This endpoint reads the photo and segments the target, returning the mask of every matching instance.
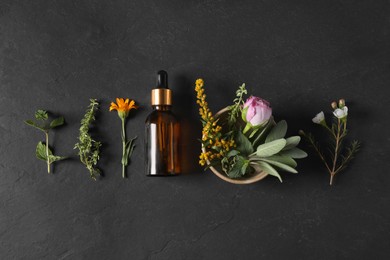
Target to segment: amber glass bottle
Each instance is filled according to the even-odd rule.
[[[172,96],[171,91],[168,87],[168,76],[166,71],[159,71],[157,77],[157,88],[153,89],[151,93],[151,103],[153,110],[146,120],[145,125],[145,160],[146,176],[167,176],[176,175],[180,173],[178,144],[179,140],[179,122],[171,110],[172,104]]]

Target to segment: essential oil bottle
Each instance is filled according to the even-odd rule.
[[[168,87],[168,75],[166,71],[160,70],[157,75],[157,87],[151,91],[151,103],[153,110],[146,120],[145,125],[145,168],[147,176],[169,176],[176,175],[180,173],[178,144],[179,140],[179,122],[171,110],[172,106],[172,92]]]

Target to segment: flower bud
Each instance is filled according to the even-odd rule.
[[[269,102],[265,100],[258,97],[257,97],[252,96],[248,98],[243,107],[242,116],[243,121],[247,123],[250,127],[260,127],[266,124],[271,117],[272,113],[272,109]]]
[[[319,113],[312,119],[313,123],[314,123],[326,126],[325,117],[324,113],[323,112],[322,110],[320,113]]]
[[[345,105],[345,100],[344,99],[340,99],[338,104],[339,106],[339,108],[343,108]]]
[[[340,118],[338,119],[343,119],[347,117],[348,113],[348,107],[346,106],[342,107],[344,108],[339,108],[335,109],[333,113],[335,117]]]

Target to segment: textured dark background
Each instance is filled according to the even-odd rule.
[[[345,259],[388,259],[390,253],[389,166],[390,136],[388,88],[390,84],[390,2],[386,1],[184,1],[177,0],[102,1],[28,1],[0,0],[0,259]],[[209,172],[204,173],[197,165],[200,129],[194,97],[193,83],[198,76],[205,79],[209,102],[214,112],[230,103],[238,86],[245,81],[250,92],[269,100],[272,104],[276,118],[289,121],[289,134],[295,134],[299,129],[314,130],[311,119],[319,110],[329,111],[329,102],[340,97],[346,98],[349,106],[351,137],[361,139],[363,147],[357,158],[344,173],[337,177],[334,187],[329,187],[327,172],[314,155],[299,164],[299,175],[283,174],[284,184],[271,177],[253,185],[237,186],[223,182]],[[165,68],[170,74],[170,84],[174,92],[175,109],[183,121],[184,176],[172,178],[148,178],[144,176],[143,137],[144,120],[149,112],[149,93],[155,82],[155,72]],[[101,104],[95,136],[104,142],[100,167],[106,176],[97,182],[91,180],[84,166],[80,164],[73,149],[78,133],[79,123],[91,97],[99,99]],[[65,116],[67,125],[52,133],[51,138],[56,154],[74,156],[69,160],[56,164],[52,176],[46,173],[45,164],[34,157],[36,143],[44,138],[41,133],[25,125],[22,120],[31,118],[38,107]],[[131,97],[141,106],[128,123],[128,134],[139,137],[127,180],[121,178],[120,121],[115,113],[108,113],[109,102],[116,97]]]

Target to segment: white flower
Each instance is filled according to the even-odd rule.
[[[319,113],[312,119],[313,123],[319,124],[323,124],[321,123],[325,120],[325,116],[322,110],[320,113]]]
[[[342,107],[344,108],[339,108],[335,109],[333,113],[335,117],[340,118],[338,119],[342,119],[346,117],[347,117],[348,113],[348,107],[346,106]]]

